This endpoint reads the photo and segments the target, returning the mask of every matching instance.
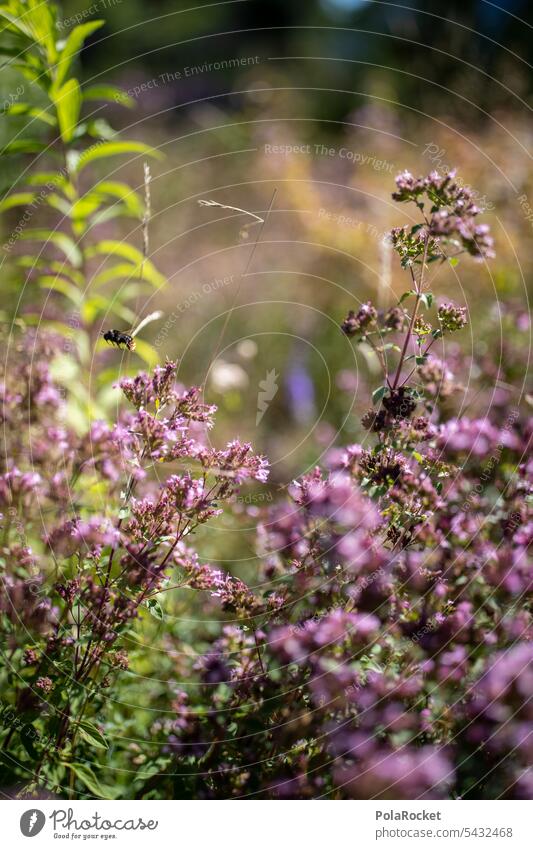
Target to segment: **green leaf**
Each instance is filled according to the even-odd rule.
[[[59,126],[62,139],[65,142],[71,142],[78,122],[82,100],[80,85],[76,79],[71,78],[59,89],[53,98],[57,109]]]
[[[38,282],[39,287],[58,292],[70,300],[79,308],[83,302],[83,293],[78,290],[77,287],[67,280],[49,275],[43,275]]]
[[[71,218],[77,222],[84,222],[92,214],[99,209],[101,202],[98,198],[87,195],[75,202],[71,208]]]
[[[138,249],[126,242],[120,242],[113,240],[104,240],[88,248],[86,254],[89,259],[95,256],[119,256],[133,264],[129,269],[122,264],[116,267],[115,277],[120,277],[140,279],[142,269],[142,278],[151,284],[156,288],[160,288],[166,284],[166,278],[160,273],[149,259],[144,260],[142,252]],[[114,278],[110,270],[106,269],[95,277],[94,284],[100,285]]]
[[[108,267],[94,277],[91,282],[91,286],[95,287],[99,287],[111,282],[117,281],[121,279],[129,280],[130,279],[135,279],[135,273],[138,269],[140,272],[140,267],[129,264],[131,263],[124,262]]]
[[[57,53],[55,42],[56,14],[56,8],[54,4],[50,3],[29,3],[22,16],[24,17],[30,31],[32,39],[37,41],[45,50],[48,61],[53,64],[56,61]]]
[[[59,172],[43,172],[27,175],[26,181],[29,185],[36,186],[46,186],[51,185],[58,188],[63,188],[65,185],[65,177]]]
[[[131,265],[127,263],[121,263],[108,268],[96,275],[92,282],[94,286],[101,286],[107,283],[121,279],[130,280],[143,280],[152,284],[155,288],[159,288],[166,283],[164,276],[160,274],[150,261],[148,260],[143,263],[136,265]]]
[[[443,334],[442,329],[438,328],[436,329],[434,329],[431,334],[434,339],[436,339],[442,336]]]
[[[82,225],[90,217],[92,226],[116,217],[131,216],[141,220],[144,212],[144,205],[139,195],[127,185],[122,183],[110,181],[101,183],[89,191],[72,206],[72,217]]]
[[[411,291],[404,292],[401,296],[399,300],[399,304],[403,303],[409,296],[417,294],[414,291],[410,290]]]
[[[16,32],[17,30],[28,38],[32,40],[32,34],[30,29],[27,25],[27,18],[26,20],[22,17],[12,13],[6,4],[0,7],[0,17],[8,22],[11,25],[7,28]]]
[[[62,763],[66,768],[70,769],[85,787],[95,796],[102,798],[113,798],[114,793],[111,789],[101,784],[90,767],[84,764],[75,763],[71,763],[63,761]]]
[[[88,721],[82,720],[78,726],[78,732],[81,737],[92,745],[98,748],[108,749],[109,745],[105,737],[93,724]]]
[[[142,218],[144,211],[144,203],[138,194],[127,184],[117,181],[102,181],[93,187],[91,191],[84,196],[84,200],[88,196],[98,198],[101,202],[103,199],[114,198],[121,201],[128,209],[132,215]]]
[[[45,150],[48,146],[48,145],[38,140],[33,140],[29,139],[25,140],[20,140],[12,142],[4,147],[1,151],[2,155],[28,154],[39,153]]]
[[[46,86],[45,68],[34,69],[28,65],[16,62],[11,65],[12,68],[18,71],[28,80],[32,83],[36,83],[44,89]]]
[[[127,217],[132,217],[130,212],[122,203],[116,203],[111,206],[101,209],[91,216],[89,221],[91,229],[97,226],[105,223],[116,218]],[[137,215],[133,216],[138,219]]]
[[[63,233],[56,231],[51,231],[39,229],[25,231],[21,234],[20,238],[24,240],[35,240],[47,243],[51,243],[64,253],[70,263],[76,268],[82,267],[82,254],[75,242],[70,237]]]
[[[429,293],[424,293],[420,295],[420,299],[426,308],[426,309],[430,309],[433,303],[434,299],[434,298],[433,294],[428,292]]]
[[[80,138],[87,134],[92,137],[102,141],[107,141],[118,137],[118,133],[104,118],[90,119],[86,124],[83,123],[78,126],[78,133]]]
[[[5,114],[13,116],[27,115],[50,126],[56,126],[57,122],[54,116],[50,114],[44,109],[37,108],[27,103],[16,103],[11,105],[5,110]]]
[[[18,257],[16,261],[18,266],[32,270],[42,270],[46,272],[51,271],[58,275],[67,277],[79,287],[84,287],[85,283],[85,279],[82,273],[76,270],[71,266],[67,265],[64,261],[52,261],[45,259],[37,259],[34,255]]]
[[[419,355],[415,356],[415,361],[416,365],[424,365],[427,361],[427,356],[423,355]]]
[[[147,608],[152,616],[157,619],[161,621],[164,619],[163,611],[159,603],[156,599],[148,599],[145,603],[146,608]]]
[[[0,45],[0,55],[4,56],[8,56],[14,58],[20,57],[20,49],[16,48],[10,48],[5,45]],[[4,26],[0,26],[0,35],[7,31],[8,31],[8,27]]]
[[[384,396],[387,390],[387,386],[381,386],[372,392],[372,401],[374,404],[378,404]]]
[[[76,167],[78,172],[94,161],[118,155],[133,154],[144,155],[159,159],[163,158],[161,153],[150,146],[141,142],[128,141],[120,142],[112,142],[97,143],[80,154]]]
[[[16,193],[9,195],[0,202],[0,212],[4,212],[12,208],[20,206],[26,206],[33,202],[35,198],[35,193],[23,192],[25,193]]]
[[[96,294],[90,297],[86,298],[81,309],[81,316],[84,322],[91,324],[99,313],[117,315],[129,325],[131,325],[135,319],[135,313],[115,299],[111,304],[108,297]],[[102,341],[102,347],[106,344]]]
[[[31,723],[28,723],[21,728],[20,727],[19,733],[20,739],[23,746],[28,754],[33,760],[37,760],[39,755],[33,744],[33,740],[39,739],[39,734]]]
[[[74,59],[82,47],[85,41],[92,33],[100,28],[105,24],[105,20],[93,20],[86,23],[76,26],[70,33],[59,55],[59,59],[56,66],[56,75],[54,83],[55,88],[59,88],[65,79]]]
[[[133,108],[135,105],[135,100],[122,89],[109,85],[87,87],[82,94],[85,101],[105,101],[116,102],[128,108]]]
[[[62,215],[66,217],[71,217],[72,213],[72,207],[71,202],[56,193],[47,194],[45,200],[48,205],[57,211],[61,212]]]

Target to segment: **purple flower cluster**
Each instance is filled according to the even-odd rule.
[[[438,318],[443,329],[451,332],[460,330],[466,326],[468,322],[466,312],[466,308],[457,306],[450,303],[445,303],[438,307]]]
[[[3,579],[0,613],[15,626],[12,648],[20,653],[21,665],[27,672],[15,697],[18,710],[34,709],[39,700],[66,692],[61,721],[55,727],[53,710],[48,719],[56,749],[72,743],[77,722],[68,695],[75,686],[105,689],[112,685],[111,671],[128,669],[129,659],[124,641],[135,620],[146,612],[162,617],[161,606],[155,598],[174,574],[184,587],[209,590],[214,603],[249,616],[256,609],[275,609],[274,599],[265,606],[238,578],[207,565],[200,565],[196,553],[184,545],[184,538],[221,511],[223,503],[246,481],[264,482],[269,474],[267,460],[254,454],[250,445],[234,440],[220,451],[206,445],[205,429],[211,426],[215,408],[202,402],[199,389],[186,390],[175,383],[175,364],[168,362],[149,376],[143,373],[121,382],[123,393],[136,409],[133,413],[122,413],[114,427],[102,422],[92,423],[87,439],[57,424],[56,392],[47,367],[37,367],[37,379],[24,368],[14,367],[4,385],[4,418],[10,421],[9,467],[0,473],[0,504],[4,512],[4,553],[9,553],[9,568]],[[25,543],[26,533],[35,539],[34,527],[40,515],[46,516],[45,530],[39,535],[37,557]],[[105,512],[99,512],[90,494],[96,480],[106,487]],[[30,426],[16,428],[23,414],[20,401],[26,396],[35,405]],[[157,463],[159,483],[153,481],[153,463]],[[50,583],[49,576],[59,572],[60,580]],[[170,464],[161,481],[162,464]]]
[[[93,556],[99,556],[104,548],[116,545],[119,540],[119,532],[108,517],[94,515],[85,521],[79,520],[68,520],[55,528],[45,536],[45,540],[55,558],[68,558],[77,553],[89,553]]]
[[[361,305],[356,313],[351,310],[342,325],[342,329],[345,334],[349,336],[354,334],[359,331],[375,325],[378,313],[370,301]]]
[[[469,187],[462,186],[455,180],[456,172],[451,171],[443,175],[433,172],[426,177],[415,178],[410,172],[405,171],[396,178],[397,191],[393,193],[393,199],[400,202],[413,201],[423,212],[426,202],[432,208],[426,221],[428,234],[435,239],[458,245],[477,259],[487,259],[494,256],[493,243],[488,225],[476,223],[476,219],[481,211],[475,202],[475,195]],[[398,237],[397,241],[400,245],[403,241]]]

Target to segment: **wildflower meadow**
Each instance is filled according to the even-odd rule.
[[[113,20],[128,24],[128,3],[98,5],[90,14],[38,0],[10,0],[0,5],[0,51],[9,79],[3,109],[1,218],[2,250],[0,549],[0,788],[10,800],[224,800],[531,800],[533,796],[533,476],[527,280],[533,272],[527,255],[528,199],[533,171],[506,159],[517,197],[488,166],[499,158],[498,130],[455,116],[463,134],[396,112],[380,98],[345,109],[344,136],[317,101],[313,135],[304,83],[289,93],[286,78],[265,60],[265,44],[229,44],[219,53],[186,54],[163,72],[129,73],[113,61]],[[511,135],[526,140],[520,118],[493,107]],[[229,101],[208,87],[213,77],[233,92]],[[136,29],[139,56],[148,48]]]

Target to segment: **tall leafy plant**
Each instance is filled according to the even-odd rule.
[[[102,104],[120,103],[129,108],[133,101],[118,89],[107,85],[83,85],[74,73],[77,57],[87,39],[104,25],[103,19],[82,23],[65,36],[56,5],[38,0],[11,0],[0,5],[0,52],[7,57],[7,63],[30,83],[23,88],[33,94],[24,102],[19,99],[10,103],[5,114],[13,119],[26,118],[25,126],[0,153],[7,168],[16,154],[32,156],[16,185],[0,202],[0,211],[23,210],[18,223],[7,236],[4,246],[8,260],[24,271],[31,286],[31,304],[36,307],[39,299],[34,296],[34,285],[47,292],[48,324],[69,340],[64,349],[77,351],[75,361],[69,358],[70,379],[76,379],[80,412],[90,409],[88,385],[89,365],[102,323],[112,314],[121,326],[133,324],[136,316],[130,305],[148,287],[161,287],[166,280],[147,256],[147,170],[145,166],[145,197],[124,181],[99,178],[100,166],[122,156],[159,157],[157,151],[140,141],[122,139],[101,115]],[[141,247],[103,232],[102,227],[113,220],[130,218],[145,223]],[[141,339],[135,350],[151,366],[158,360],[154,349]],[[19,241],[42,245],[36,252],[25,254],[19,250]],[[26,321],[40,321],[38,312],[25,316]],[[104,374],[105,385],[109,385],[109,373]]]

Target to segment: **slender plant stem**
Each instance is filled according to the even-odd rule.
[[[392,389],[395,390],[397,388],[404,362],[410,340],[421,300],[425,266],[427,255],[429,240],[429,235],[427,235],[425,243],[421,269],[420,280],[417,282],[414,274],[412,268],[410,268],[411,276],[415,286],[416,294],[416,298],[409,325],[404,342],[393,383]]]
[[[403,387],[409,380],[412,376],[416,370],[417,366],[413,367],[413,368],[402,382],[401,386]],[[422,353],[422,356],[426,356],[436,340],[434,337],[426,348]]]

